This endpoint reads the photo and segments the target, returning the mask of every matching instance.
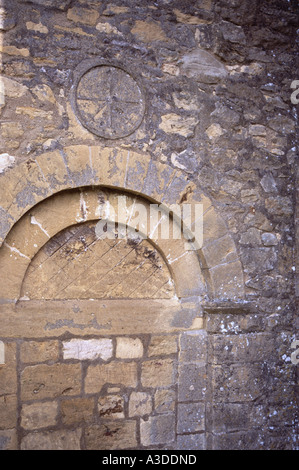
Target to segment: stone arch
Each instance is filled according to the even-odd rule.
[[[51,197],[69,189],[82,188],[88,186],[114,188],[147,198],[149,202],[168,205],[177,204],[181,206],[187,203],[191,205],[201,204],[203,208],[203,244],[197,252],[201,266],[198,272],[202,271],[207,287],[207,294],[211,300],[236,300],[244,298],[243,273],[234,242],[223,220],[216,212],[210,200],[180,171],[152,160],[146,155],[122,149],[110,149],[93,146],[75,145],[59,151],[45,153],[6,172],[0,179],[0,214],[1,218],[0,233],[0,241],[2,245],[13,226],[30,210],[33,214],[39,203],[51,204]],[[14,254],[21,253],[20,263],[26,264],[26,255],[17,245],[13,245]],[[192,290],[181,296],[200,295],[202,290]],[[9,250],[7,239],[2,250]],[[190,257],[194,265],[194,253],[191,253]]]
[[[21,371],[17,379],[20,392],[15,405],[21,411],[19,431],[22,435],[26,416],[44,407],[53,412],[47,428],[38,435],[28,427],[26,436],[22,437],[21,448],[34,448],[36,435],[45,446],[53,446],[53,437],[66,433],[72,448],[102,449],[151,448],[176,442],[179,447],[184,439],[184,430],[178,421],[188,407],[200,415],[199,438],[204,438],[205,426],[207,370],[207,349],[202,300],[235,300],[243,297],[243,281],[242,270],[233,240],[208,198],[180,172],[166,165],[155,162],[145,155],[129,151],[104,149],[97,147],[73,146],[63,150],[44,154],[5,173],[1,178],[0,194],[2,222],[1,229],[0,276],[6,280],[0,285],[1,313],[1,335],[5,342],[19,341],[21,362],[16,358],[12,367]],[[174,281],[176,295],[170,298],[139,299],[131,298],[112,299],[98,298],[38,299],[22,298],[22,285],[34,257],[61,231],[99,220],[99,208],[108,200],[114,208],[118,194],[128,197],[131,206],[141,201],[148,210],[152,204],[181,207],[189,203],[193,211],[197,203],[202,205],[203,244],[198,248],[190,238],[164,239],[158,230],[144,229],[145,235],[161,255]],[[85,426],[73,420],[74,410],[81,406],[88,422]],[[189,343],[196,343],[199,361],[194,362],[188,353]],[[59,422],[55,421],[58,407],[64,415]],[[170,224],[178,223],[175,212]]]

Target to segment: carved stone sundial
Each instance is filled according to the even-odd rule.
[[[104,64],[91,67],[80,76],[75,87],[74,99],[75,111],[82,125],[90,131],[98,136],[110,139],[115,139],[124,137],[129,135],[137,129],[142,122],[145,110],[145,105],[142,92],[137,82],[128,72],[117,66],[107,65]]]

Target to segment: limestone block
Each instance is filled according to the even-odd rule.
[[[186,433],[202,431],[205,429],[205,405],[201,403],[190,403],[186,404],[178,403],[178,420],[177,429],[178,433]]]
[[[21,138],[24,134],[23,126],[20,123],[16,122],[6,122],[1,124],[1,129],[0,127],[1,134],[4,139],[16,139]]]
[[[65,189],[67,187],[68,179],[68,175],[66,165],[63,159],[62,155],[58,150],[53,152],[48,152],[36,157],[36,161],[41,170],[44,177],[47,180],[50,187],[53,190]]]
[[[16,359],[16,347],[15,343],[5,343],[4,341],[5,347],[5,364],[0,364],[0,396],[5,395],[12,395],[16,393],[17,387]]]
[[[0,430],[6,429],[5,430],[14,428],[17,424],[17,396],[13,394],[12,395],[8,394],[0,397]],[[0,376],[1,378],[1,371]],[[1,443],[1,437],[0,440]]]
[[[20,289],[22,281],[30,260],[28,257],[10,245],[4,244],[0,250],[0,275],[2,279],[5,277],[6,281],[0,284],[0,298],[5,299],[18,299],[20,296]]]
[[[152,21],[147,21],[137,20],[134,26],[131,31],[135,35],[141,40],[145,42],[164,41],[168,41],[168,39],[160,25],[156,22]]]
[[[147,361],[143,362],[142,367],[141,382],[144,387],[158,387],[169,386],[174,383],[175,372],[174,361],[170,359],[161,360],[157,360]]]
[[[163,413],[174,412],[175,408],[175,406],[176,394],[174,390],[170,389],[158,389],[155,393],[154,398],[154,402],[155,412],[161,414]]]
[[[183,332],[180,336],[179,340],[180,362],[185,363],[189,362],[198,363],[206,361],[207,355],[207,335],[205,330],[196,330],[192,331]]]
[[[216,297],[223,299],[230,299],[228,300],[240,299],[244,297],[244,283],[243,278],[242,267],[240,261],[234,261],[226,265],[220,265],[213,268],[209,270],[211,278],[213,288]]]
[[[4,172],[7,169],[13,166],[15,161],[15,158],[6,153],[0,155],[0,174]]]
[[[208,244],[203,246],[202,250],[202,254],[204,258],[205,263],[205,267],[210,268],[219,264],[227,263],[233,261],[237,260],[238,258],[234,241],[230,235],[226,235]]]
[[[227,71],[225,67],[221,62],[208,52],[201,49],[197,49],[183,56],[181,60],[181,73],[185,75],[190,78],[194,78],[200,82],[211,84],[216,83],[224,79],[227,75]]]
[[[185,401],[196,402],[204,400],[206,392],[207,382],[207,375],[206,368],[204,365],[193,363],[187,363],[179,365],[178,392],[178,398],[180,402]]]
[[[30,52],[29,49],[25,48],[18,48],[14,46],[0,44],[0,53],[1,53],[13,56],[29,57],[30,56]]]
[[[166,415],[162,415],[150,417],[147,421],[141,420],[140,427],[141,441],[142,445],[146,446],[162,444],[170,443],[174,441],[175,437],[175,416],[172,414],[168,414]]]
[[[85,381],[85,393],[97,393],[101,391],[102,387],[106,384],[111,384],[115,385],[118,384],[123,385],[127,387],[136,387],[137,383],[137,364],[133,362],[112,362],[108,364],[94,365],[90,365],[87,370]]]
[[[116,395],[107,395],[98,399],[98,411],[101,418],[110,419],[120,419],[125,417],[124,412],[124,400],[122,396]]]
[[[21,301],[17,305],[9,303],[1,305],[1,329],[3,337],[16,338],[23,338],[58,337],[67,332],[80,337],[89,335],[106,336],[115,335],[160,334],[180,331],[182,329],[190,329],[196,311],[183,320],[186,315],[177,299],[173,300],[165,299],[159,300],[153,299],[143,300],[142,305],[138,299],[118,300],[107,300],[103,301],[81,300],[58,301],[52,302],[39,300]],[[122,316],[118,315],[121,310]]]
[[[81,429],[77,429],[74,431],[68,430],[64,430],[41,432],[33,432],[28,434],[22,439],[21,444],[21,450],[80,450],[80,441],[82,432]]]
[[[161,201],[164,193],[175,177],[178,171],[168,166],[154,161],[150,161],[147,175],[144,181],[144,184],[142,189],[142,193],[148,196],[157,201]]]
[[[184,137],[189,137],[194,134],[195,128],[198,123],[198,119],[194,117],[187,117],[181,118],[183,117],[174,113],[169,113],[162,116],[162,121],[159,126],[165,133],[174,134],[178,134]]]
[[[148,394],[144,392],[132,392],[130,396],[129,403],[129,417],[139,416],[143,416],[151,413],[152,411],[152,397]]]
[[[139,338],[135,338],[119,337],[118,339],[117,337],[116,354],[116,358],[127,359],[138,358],[142,357],[143,353],[143,345],[140,339]]]
[[[263,362],[267,357],[270,359],[275,349],[274,340],[270,335],[264,334],[254,334],[227,335],[212,335],[211,338],[210,343],[212,347],[213,355],[215,364],[231,363],[238,362],[238,363]]]
[[[22,362],[27,363],[36,363],[50,361],[57,361],[59,356],[59,345],[58,341],[54,340],[50,340],[48,341],[44,341],[40,342],[38,341],[34,341],[22,342],[20,350],[20,358]]]
[[[125,183],[126,188],[135,192],[141,192],[144,184],[144,180],[147,174],[150,161],[149,158],[136,152],[130,152],[129,156],[129,160],[126,174]]]
[[[68,425],[72,425],[77,424],[83,422],[89,422],[92,420],[94,409],[94,398],[85,398],[73,398],[62,400],[60,405],[62,420],[63,424]]]
[[[63,358],[66,359],[89,360],[101,359],[105,361],[112,357],[113,347],[112,340],[107,338],[101,339],[91,339],[87,340],[79,339],[72,339],[72,340],[63,342]]]
[[[47,401],[49,402],[35,403],[26,405],[25,403],[22,407],[21,414],[21,425],[24,429],[28,430],[32,430],[50,426],[55,426],[56,422],[58,410],[58,403],[54,401]]]
[[[253,364],[243,363],[245,364],[217,365],[212,367],[212,378],[214,389],[214,398],[216,402],[250,402],[255,400],[266,392],[266,377],[264,377],[263,364]]]
[[[81,364],[58,364],[50,365],[42,364],[44,365],[27,366],[23,371],[21,375],[21,397],[23,401],[32,400],[40,400],[46,398],[55,398],[62,395],[76,395],[80,393],[81,389]]]
[[[86,428],[85,435],[86,446],[87,450],[105,450],[128,449],[133,448],[137,446],[136,431],[136,421],[132,420],[124,420],[122,421],[108,421],[100,425],[93,425]]]
[[[109,186],[124,187],[128,164],[130,156],[130,151],[126,150],[112,150],[108,148],[103,148],[94,146],[90,148],[90,152],[94,179],[95,183]]]
[[[166,336],[160,335],[158,336],[153,336],[152,335],[151,340],[149,345],[148,354],[149,357],[153,356],[157,356],[174,354],[176,353],[178,349],[177,340],[177,336],[176,335]]]
[[[73,187],[86,186],[94,184],[95,180],[94,178],[95,174],[92,164],[89,147],[85,145],[77,145],[73,146],[70,146],[63,149],[63,156],[68,172],[68,180],[69,184]]]
[[[38,252],[39,248],[45,244],[49,239],[49,235],[42,225],[39,221],[33,214],[27,215],[21,218],[7,236],[6,240],[6,244],[10,246],[13,250],[17,249],[21,253],[27,257],[31,259]]]

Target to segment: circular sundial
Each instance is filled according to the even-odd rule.
[[[83,126],[98,136],[110,139],[115,139],[127,136],[137,129],[142,122],[145,110],[144,99],[140,88],[135,79],[128,73],[119,67],[108,65],[97,65],[89,69],[79,78],[75,92],[75,106],[77,115]]]

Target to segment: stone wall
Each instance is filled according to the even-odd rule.
[[[298,213],[296,209],[296,138],[298,105],[291,98],[296,71],[296,34],[298,11],[297,1],[219,0],[160,0],[153,2],[63,0],[2,0],[0,11],[1,76],[0,81],[0,278],[0,340],[4,345],[4,358],[0,362],[0,447],[4,449],[295,449],[298,441],[298,419],[296,401],[298,394],[298,368],[292,345],[298,337],[296,274],[298,270]],[[178,241],[165,241],[155,232],[146,240],[96,241],[94,227],[103,205],[117,194],[127,195],[133,205],[140,200],[168,205],[203,205],[203,244],[197,252]]]

